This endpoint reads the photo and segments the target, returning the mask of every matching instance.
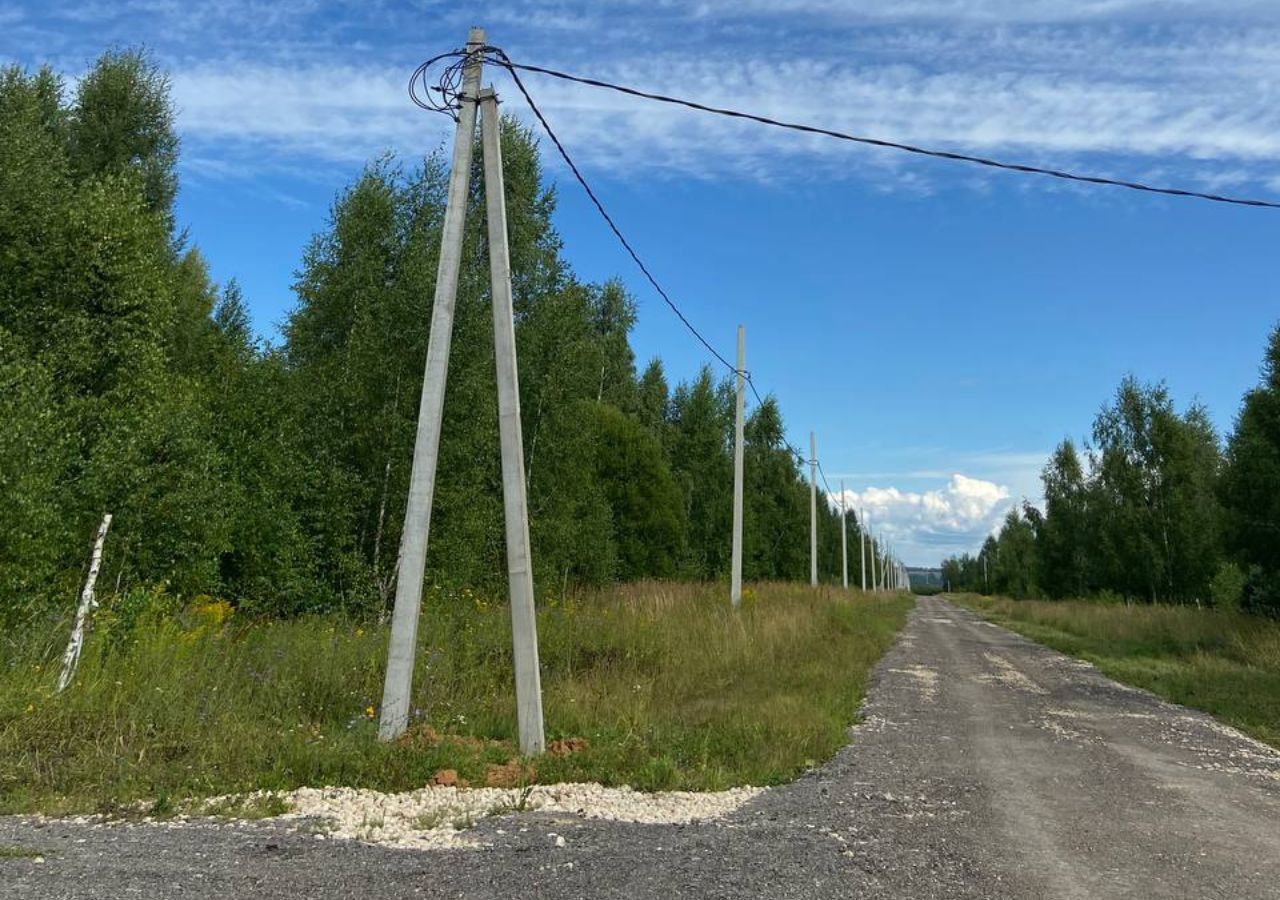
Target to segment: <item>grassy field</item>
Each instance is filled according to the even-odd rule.
[[[507,605],[464,591],[432,590],[425,596],[410,734],[391,746],[374,740],[387,636],[385,628],[320,618],[283,622],[243,621],[219,603],[192,608],[180,615],[122,614],[106,605],[73,685],[60,697],[52,693],[64,633],[35,636],[9,648],[0,665],[0,812],[114,811],[144,800],[159,814],[186,798],[307,785],[350,785],[392,790],[420,787],[439,770],[452,769],[472,783],[485,783],[487,767],[507,764],[517,752]],[[711,789],[782,782],[832,755],[845,741],[871,666],[891,644],[913,601],[781,584],[753,586],[737,614],[729,609],[724,586],[651,583],[623,586],[544,605],[538,614],[548,739],[586,739],[575,752],[541,757],[521,777],[539,781],[592,780],[647,789]]]
[[[1014,601],[966,595],[957,599],[993,621],[1068,654],[1088,660],[1113,679],[1151,691],[1171,701],[1202,710],[1280,749],[1280,623],[1242,614],[1178,606],[1126,606],[1077,601],[1071,602]]]

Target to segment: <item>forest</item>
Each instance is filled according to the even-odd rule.
[[[168,77],[141,51],[117,50],[103,54],[72,90],[56,72],[9,67],[0,74],[0,503],[0,626],[65,618],[72,609],[98,522],[111,513],[98,591],[120,610],[222,600],[255,616],[330,612],[380,618],[392,596],[428,331],[447,172],[439,151],[419,160],[375,159],[341,192],[295,268],[296,304],[273,340],[260,337],[235,280],[217,285],[175,211],[180,150]],[[729,381],[706,367],[689,381],[672,384],[658,358],[639,366],[629,342],[637,304],[618,280],[596,285],[574,277],[552,223],[557,201],[529,131],[507,119],[503,139],[535,578],[539,594],[638,578],[706,580],[727,577],[732,478],[733,391]],[[481,179],[473,177],[426,579],[430,586],[496,588],[504,566],[493,341]],[[746,430],[745,578],[802,579],[808,572],[809,483],[785,439],[783,413],[771,395],[750,409]],[[822,502],[820,571],[839,572],[840,518]],[[850,546],[857,547],[857,524],[849,516]]]
[[[1259,383],[1246,394],[1224,447],[1204,407],[1194,403],[1179,413],[1165,384],[1145,384],[1128,375],[1096,416],[1090,438],[1080,449],[1070,438],[1059,443],[1043,471],[1044,509],[1026,502],[1010,511],[998,533],[987,538],[977,555],[966,554],[944,561],[944,575],[952,589],[1010,596],[1019,599],[1093,597],[1112,601],[1192,604],[1280,616],[1280,329],[1277,325],[1267,340]]]

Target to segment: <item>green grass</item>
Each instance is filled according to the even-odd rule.
[[[411,730],[404,740],[387,746],[376,741],[376,713],[387,641],[386,629],[327,619],[251,622],[195,610],[183,616],[113,615],[108,603],[71,688],[60,696],[52,692],[62,636],[34,634],[0,659],[0,812],[143,811],[160,816],[191,808],[189,799],[332,784],[399,790],[421,787],[439,769],[455,769],[460,777],[482,784],[486,764],[505,763],[516,754],[509,616],[506,606],[467,591],[429,590],[424,600]],[[709,789],[783,782],[832,755],[845,741],[871,666],[892,643],[912,600],[787,585],[755,585],[737,614],[728,608],[725,586],[646,583],[544,603],[538,616],[548,739],[585,737],[585,750],[535,760],[537,781],[592,780],[647,789]]]
[[[1232,612],[1163,605],[1121,606],[1082,601],[1015,601],[966,595],[957,599],[993,621],[1072,656],[1088,660],[1113,679],[1149,690],[1173,702],[1204,710],[1259,739],[1280,748],[1280,622]]]
[[[0,845],[0,860],[9,859],[34,859],[42,857],[44,855],[42,851],[31,848],[14,845]]]

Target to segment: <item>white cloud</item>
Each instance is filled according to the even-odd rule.
[[[868,523],[875,534],[885,537],[900,550],[900,554],[911,564],[936,563],[943,555],[972,549],[997,527],[1012,503],[1009,487],[991,481],[954,473],[943,487],[921,492],[905,491],[895,487],[870,486],[860,491],[845,490],[844,498],[849,511],[866,511]],[[832,496],[832,503],[839,504],[839,494]]]
[[[1140,178],[1157,161],[1169,180],[1246,189],[1273,179],[1280,158],[1280,31],[1231,36],[1203,28],[1161,46],[1124,40],[1114,34],[1039,31],[1019,37],[987,35],[1002,48],[999,65],[977,59],[970,44],[930,30],[909,43],[850,61],[834,54],[776,59],[740,47],[718,56],[670,51],[561,64],[554,50],[527,58],[646,88],[890,140]],[[792,176],[861,178],[882,186],[928,193],[935,179],[958,180],[957,166],[701,114],[526,74],[527,85],[575,157],[591,172],[638,177],[660,174],[781,180]],[[388,65],[299,62],[244,64],[208,62],[174,71],[183,135],[207,153],[210,145],[342,162],[362,160],[388,149],[412,156],[440,144],[449,121],[415,109],[405,96],[405,71]],[[530,119],[515,91],[493,72],[510,110]],[[978,173],[972,184],[980,190],[988,174]]]
[[[404,93],[407,74],[423,55],[456,46],[471,20],[490,24],[490,39],[505,45],[515,58],[723,105],[886,139],[1131,177],[1161,173],[1167,180],[1246,192],[1274,181],[1280,157],[1280,4],[1270,0],[915,0],[744,0],[730,4],[703,0],[495,2],[460,11],[432,2],[369,5],[317,0],[217,0],[192,7],[171,0],[71,3],[53,1],[31,25],[59,35],[57,54],[76,65],[112,41],[146,41],[172,70],[183,136],[205,158],[221,152],[244,168],[269,155],[348,165],[390,149],[411,156],[440,144],[449,122],[413,108]],[[856,178],[885,189],[929,193],[941,182],[983,190],[991,173],[703,115],[528,74],[525,80],[572,152],[594,174],[639,177]],[[498,73],[493,73],[510,110],[528,117],[522,103]],[[50,42],[24,38],[29,51]]]

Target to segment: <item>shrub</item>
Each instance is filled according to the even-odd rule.
[[[1280,618],[1280,573],[1257,566],[1252,566],[1243,590],[1242,605],[1245,610],[1251,613]]]
[[[1223,562],[1210,584],[1210,596],[1213,604],[1216,608],[1234,611],[1240,609],[1245,588],[1246,578],[1244,571],[1237,565],[1231,562]]]

